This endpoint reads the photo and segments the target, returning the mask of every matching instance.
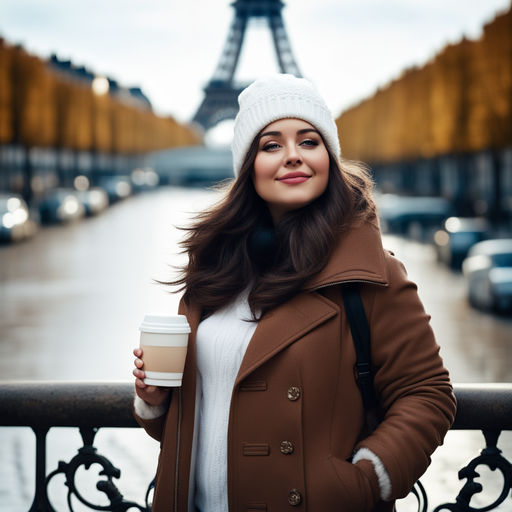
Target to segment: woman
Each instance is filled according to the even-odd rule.
[[[430,455],[442,441],[454,418],[455,399],[425,311],[401,264],[382,247],[369,180],[361,168],[341,163],[338,133],[331,113],[310,82],[288,75],[279,75],[257,81],[241,93],[232,146],[236,179],[221,204],[200,215],[184,243],[190,260],[178,282],[184,289],[179,312],[186,315],[192,328],[182,388],[172,390],[145,385],[141,349],[135,349],[136,419],[161,445],[153,506],[154,512],[198,510],[202,512],[307,510],[311,512],[392,510],[395,498],[405,496],[428,465]],[[355,351],[341,297],[343,283],[360,281],[360,292],[371,330],[374,383],[384,416],[378,428],[369,436],[360,392],[354,375]]]

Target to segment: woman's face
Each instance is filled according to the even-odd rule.
[[[254,172],[253,181],[256,192],[267,204],[274,221],[276,223],[284,213],[307,205],[321,195],[327,187],[329,176],[329,154],[319,133],[314,126],[303,120],[287,118],[278,120],[266,126],[262,131],[254,163]]]

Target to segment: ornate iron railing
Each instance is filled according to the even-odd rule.
[[[69,509],[73,512],[72,497],[90,509],[123,512],[130,510],[149,512],[151,508],[149,501],[152,483],[146,492],[145,503],[141,505],[124,499],[114,483],[114,479],[119,479],[121,472],[93,446],[95,435],[99,428],[106,427],[133,428],[138,427],[132,415],[133,386],[129,383],[3,382],[0,388],[0,426],[31,427],[36,437],[36,482],[34,499],[29,512],[55,512],[48,495],[48,485],[56,475],[64,475],[68,494],[67,498]],[[459,480],[466,480],[454,502],[441,504],[434,508],[432,512],[482,512],[495,509],[507,500],[512,510],[512,465],[502,454],[497,444],[500,433],[505,430],[512,430],[512,384],[466,384],[454,386],[458,402],[458,411],[452,430],[482,430],[486,444],[480,454],[458,472]],[[60,461],[56,469],[46,475],[46,435],[52,427],[78,427],[84,444],[68,463]],[[478,466],[485,466],[493,471],[499,470],[503,477],[503,489],[495,501],[483,507],[475,508],[470,505],[473,496],[482,491],[482,485],[474,480],[479,477]],[[74,480],[80,468],[89,469],[94,463],[102,466],[101,479],[95,486],[108,497],[109,505],[99,505],[89,502],[79,491]],[[424,512],[429,508],[426,494],[418,491],[418,510]]]

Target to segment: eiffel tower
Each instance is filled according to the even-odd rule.
[[[290,44],[284,25],[281,13],[284,3],[280,0],[236,0],[231,4],[235,9],[235,15],[232,21],[224,48],[212,78],[204,89],[205,96],[192,121],[202,126],[205,131],[222,121],[229,119],[234,119],[238,111],[237,97],[246,85],[234,84],[233,79],[238,63],[248,23],[253,18],[265,19],[271,33],[280,72],[302,77],[293,55]]]

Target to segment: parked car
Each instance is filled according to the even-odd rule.
[[[73,189],[61,188],[57,188],[50,191],[39,203],[39,212],[42,223],[50,224],[53,223],[65,223],[77,220],[81,218],[85,215],[85,209],[78,197],[77,191]]]
[[[29,209],[22,197],[16,194],[8,193],[0,193],[0,242],[17,242],[32,236],[37,232],[37,223],[31,218]]]
[[[452,205],[446,198],[423,196],[418,197],[406,196],[401,196],[393,194],[383,194],[377,197],[377,203],[380,220],[383,231],[405,235],[420,241],[430,241],[434,233],[446,219],[454,214],[454,210]]]
[[[131,181],[129,176],[123,175],[113,176],[105,177],[100,181],[99,186],[103,188],[107,192],[110,204],[112,204],[118,201],[125,199],[131,195],[133,191]]]
[[[502,312],[512,312],[512,238],[510,239],[495,239],[483,241],[473,245],[462,265],[464,275],[467,281],[469,302],[475,307]]]
[[[84,190],[80,190],[75,193],[85,209],[85,213],[87,216],[91,216],[99,214],[107,208],[109,204],[109,200],[107,192],[102,187],[94,187]]]
[[[485,218],[473,218],[451,217],[444,222],[443,228],[437,231],[434,236],[434,242],[438,261],[439,261],[453,268],[460,269],[463,261],[467,255],[469,250],[474,244],[484,240],[489,237],[489,231],[490,227]]]

